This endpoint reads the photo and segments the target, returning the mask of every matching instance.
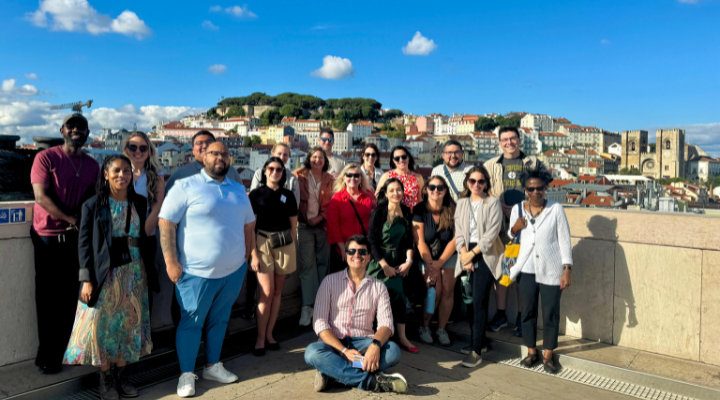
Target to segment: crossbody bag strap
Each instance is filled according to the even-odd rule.
[[[520,202],[519,204],[518,202],[519,214],[518,212],[519,217],[517,218],[523,218],[523,209],[522,202]],[[520,239],[522,231],[522,229],[516,236],[515,241],[516,239],[516,243],[520,243]]]
[[[449,184],[454,192],[455,192],[456,196],[459,196],[459,192],[456,187],[449,171],[447,167],[447,165],[443,165],[445,176],[448,181]]]
[[[365,229],[361,218],[354,204],[354,202],[353,200],[349,200],[350,203],[354,210],[356,216],[363,232],[363,236],[367,236],[366,230]]]

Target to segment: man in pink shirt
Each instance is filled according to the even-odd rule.
[[[37,314],[39,341],[39,347],[35,363],[43,374],[59,373],[65,350],[71,335],[78,298],[79,283],[78,234],[79,219],[83,202],[94,195],[100,167],[95,160],[80,150],[87,140],[90,132],[86,118],[80,112],[66,116],[60,130],[66,143],[40,152],[35,157],[31,172],[31,178],[35,199],[31,237],[34,246]]]
[[[403,393],[407,391],[407,380],[399,373],[387,374],[383,372],[397,364],[400,359],[400,349],[394,342],[387,342],[393,333],[393,322],[388,291],[382,282],[366,274],[366,270],[370,261],[369,242],[365,236],[356,235],[349,238],[345,247],[348,265],[347,269],[330,275],[325,278],[319,288],[314,307],[314,329],[322,341],[310,344],[305,351],[305,362],[316,369],[314,388],[319,392],[325,390],[332,378],[342,384],[376,392],[394,392]],[[373,332],[373,322],[376,317],[378,322],[377,332]]]

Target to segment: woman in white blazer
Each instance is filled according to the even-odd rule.
[[[546,372],[557,373],[559,368],[553,360],[552,356],[558,342],[560,315],[560,301],[562,290],[568,288],[571,282],[572,250],[569,225],[562,205],[545,197],[545,190],[553,178],[545,168],[521,172],[520,180],[526,192],[527,200],[514,207],[511,214],[508,234],[512,237],[520,235],[520,251],[517,261],[510,271],[512,279],[518,281],[521,300],[522,313],[521,317],[524,343],[528,348],[528,356],[520,363],[529,368],[537,361],[536,338],[539,296],[541,300],[543,319],[543,366]],[[522,206],[522,218],[518,217]]]
[[[503,216],[499,199],[488,195],[490,188],[489,174],[483,166],[475,166],[468,170],[463,185],[464,191],[460,194],[455,213],[455,233],[456,247],[459,254],[454,277],[461,275],[463,271],[471,272],[472,295],[473,299],[472,309],[468,311],[470,321],[472,338],[470,352],[461,364],[466,367],[475,367],[481,363],[481,349],[483,345],[488,310],[489,296],[493,282],[502,276],[502,263],[504,256],[504,247],[498,236],[501,228]]]

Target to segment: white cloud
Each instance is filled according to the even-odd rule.
[[[611,43],[610,41],[606,39],[603,39],[600,41],[601,45],[606,46],[610,45]]]
[[[24,75],[26,79],[37,80],[39,79],[38,75],[34,73],[27,73]]]
[[[227,67],[225,65],[221,64],[216,64],[209,67],[208,70],[214,74],[219,75],[224,73],[227,69]]]
[[[218,5],[210,7],[209,11],[212,12],[220,12],[222,11],[222,7]]]
[[[215,31],[219,30],[219,27],[213,24],[211,21],[207,20],[205,21],[203,21],[202,26],[203,28],[208,30]]]
[[[245,5],[242,7],[236,5],[226,8],[225,7],[225,12],[236,17],[246,19],[254,19],[258,17],[256,14],[249,10],[247,6]]]
[[[26,14],[26,19],[38,27],[49,27],[49,19],[53,19],[50,29],[56,31],[87,32],[94,35],[109,33],[117,33],[141,39],[150,35],[152,31],[134,12],[127,10],[123,11],[117,18],[113,19],[106,15],[100,14],[85,0],[41,0],[39,7],[35,12]]]
[[[437,48],[437,46],[434,41],[424,37],[418,30],[413,37],[411,41],[409,41],[407,45],[402,48],[403,53],[407,55],[427,55],[433,51]]]
[[[349,59],[328,55],[323,58],[323,67],[311,72],[311,75],[319,78],[336,80],[343,79],[347,77],[353,76],[354,72],[351,61]]]
[[[655,140],[655,133],[657,129],[685,129],[685,143],[698,146],[709,155],[713,157],[720,157],[720,122],[713,122],[715,123],[693,124],[677,125],[673,126],[651,127],[646,129],[652,142]]]
[[[3,81],[1,86],[2,90],[2,94],[6,96],[18,95],[25,96],[34,96],[40,93],[35,86],[29,84],[18,87],[15,86],[15,79],[8,79]]]

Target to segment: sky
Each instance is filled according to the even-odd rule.
[[[575,123],[614,131],[648,129],[653,141],[656,128],[686,128],[686,142],[696,144],[712,155],[720,158],[720,0],[548,1],[482,1],[441,3],[424,1],[307,2],[271,1],[240,3],[229,1],[134,1],[64,0],[16,1],[0,0],[3,18],[0,30],[0,134],[19,134],[27,141],[34,135],[57,135],[64,111],[51,111],[50,105],[94,99],[93,107],[87,112],[94,133],[104,127],[149,129],[160,121],[169,121],[213,107],[220,97],[244,96],[254,92],[311,94],[322,98],[365,97],[377,99],[386,108],[395,108],[418,115],[433,113],[501,113],[523,111],[567,118]]]

